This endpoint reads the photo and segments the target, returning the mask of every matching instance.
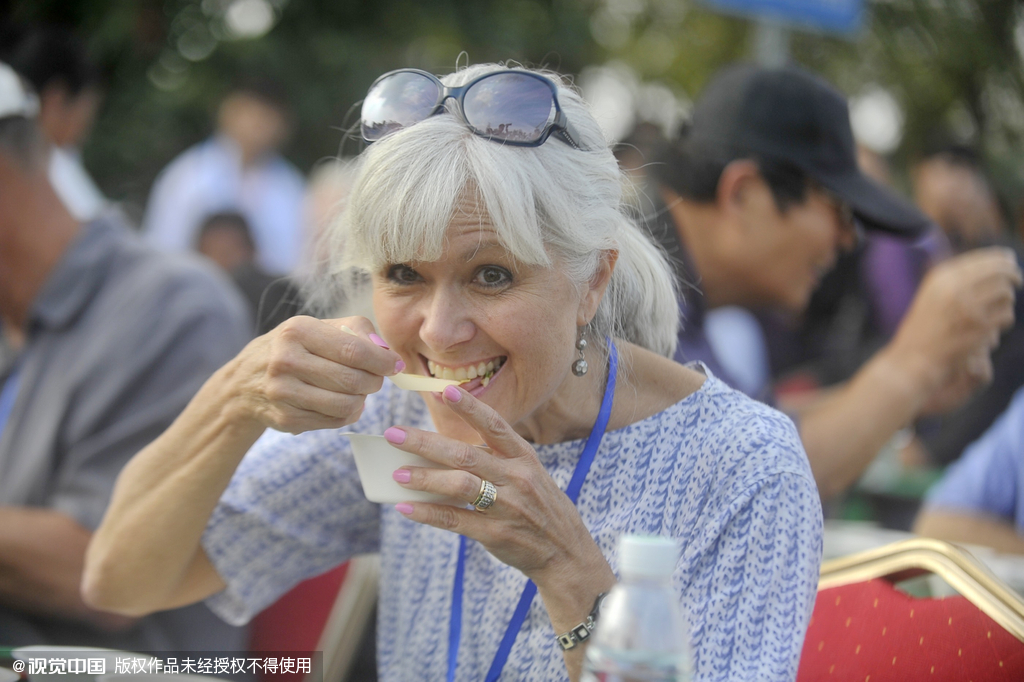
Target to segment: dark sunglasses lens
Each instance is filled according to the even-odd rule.
[[[489,76],[473,84],[464,96],[463,109],[466,120],[476,132],[500,139],[528,143],[539,140],[554,114],[554,102],[552,90],[545,81],[523,74],[509,73]]]
[[[377,82],[369,91],[363,103],[361,116],[362,136],[369,141],[375,141],[394,131],[424,120],[431,115],[438,102],[440,95],[439,85],[425,75],[412,72],[399,72]]]

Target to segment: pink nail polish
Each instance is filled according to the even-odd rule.
[[[414,509],[412,504],[405,503],[400,503],[395,505],[395,509],[404,515],[408,515],[412,513]]]
[[[406,368],[406,364],[401,360],[400,360],[396,362],[395,368],[395,372],[396,374],[402,372]]]
[[[391,349],[387,344],[381,337],[374,333],[369,333],[368,337],[371,341],[380,347],[387,349]]]
[[[384,431],[383,435],[387,441],[393,444],[399,445],[405,442],[407,433],[403,430],[396,427],[390,427]]]
[[[443,391],[443,396],[452,402],[458,402],[462,399],[462,395],[460,391],[457,387],[453,385],[446,386]]]
[[[405,469],[398,469],[393,472],[393,479],[400,483],[408,483],[411,479],[411,472]]]

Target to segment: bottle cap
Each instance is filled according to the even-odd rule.
[[[621,537],[619,543],[619,560],[620,570],[623,576],[654,578],[671,576],[679,558],[679,548],[674,538],[664,537],[626,534]]]

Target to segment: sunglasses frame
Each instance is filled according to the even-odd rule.
[[[862,224],[856,216],[851,204],[835,192],[818,183],[812,183],[811,189],[824,196],[827,202],[831,204],[836,211],[843,229],[854,237],[854,249],[865,243],[866,238]]]
[[[548,77],[532,72],[519,69],[510,69],[485,73],[462,86],[448,87],[435,75],[419,69],[404,68],[387,72],[376,79],[366,91],[371,92],[379,83],[388,78],[401,73],[413,73],[423,76],[437,84],[440,94],[432,110],[423,120],[446,110],[444,105],[448,99],[454,99],[458,104],[458,114],[469,129],[476,135],[506,145],[522,147],[540,147],[552,134],[576,150],[586,150],[579,142],[580,136],[568,120],[559,103],[557,93],[557,87]],[[481,132],[466,117],[464,106],[464,99],[467,92],[478,83],[491,77],[509,74],[524,75],[544,83],[550,90],[556,116],[547,123],[538,140],[526,142],[513,140]],[[360,132],[365,142],[370,144],[376,140],[367,140],[362,132],[364,119],[360,113]]]

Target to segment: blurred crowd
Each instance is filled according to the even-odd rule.
[[[823,80],[800,70],[738,66],[719,75],[698,99],[692,117],[679,132],[642,124],[616,148],[636,218],[669,255],[675,269],[683,320],[675,360],[698,361],[732,386],[787,413],[796,423],[828,516],[871,519],[892,527],[1024,553],[1024,318],[1019,295],[1022,248],[1010,199],[999,196],[977,150],[941,137],[907,169],[891,169],[886,158],[854,144],[844,98]],[[351,175],[341,161],[304,173],[281,155],[295,121],[276,83],[244,77],[221,101],[208,138],[183,151],[156,177],[140,225],[132,225],[92,180],[79,153],[103,97],[103,82],[80,37],[61,27],[7,27],[0,38],[0,548],[0,644],[55,642],[133,649],[244,649],[244,631],[219,621],[202,603],[137,619],[105,614],[86,605],[78,593],[86,547],[102,516],[118,473],[137,451],[168,427],[207,378],[228,362],[248,341],[304,310],[302,274],[322,264],[319,238],[349,190]],[[793,89],[820,94],[797,110],[785,99]],[[903,199],[894,177],[908,177],[911,194]]]

